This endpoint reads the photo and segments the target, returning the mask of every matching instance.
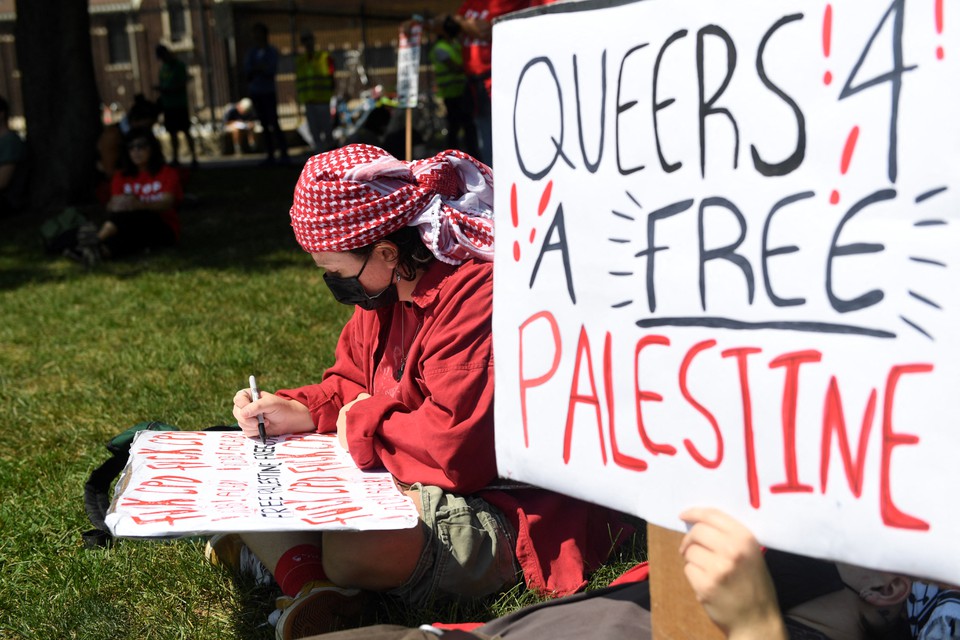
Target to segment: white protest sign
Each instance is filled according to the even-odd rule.
[[[412,501],[401,493],[388,472],[362,472],[332,434],[291,435],[268,439],[266,446],[238,431],[140,431],[131,446],[129,461],[115,488],[115,497],[105,520],[113,535],[120,537],[174,537],[229,532],[315,530],[374,530],[411,528],[418,523],[418,512]]]
[[[768,545],[810,555],[956,581],[960,573],[960,500],[960,414],[953,396],[960,391],[960,67],[960,40],[940,0],[864,2],[650,0],[639,2],[565,3],[518,15],[496,23],[493,80],[497,230],[494,309],[497,451],[500,474],[635,513],[658,525],[683,530],[678,514],[688,506],[717,506],[742,520]]]
[[[418,90],[422,25],[418,22],[413,22],[408,33],[401,29],[399,36],[397,68],[397,98],[399,108],[408,109],[416,108],[418,101]]]

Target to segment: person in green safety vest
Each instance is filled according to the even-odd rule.
[[[436,95],[444,101],[447,122],[446,147],[452,149],[459,149],[475,157],[479,156],[477,132],[474,120],[474,102],[468,86],[463,64],[462,45],[457,38],[460,28],[454,20],[445,20],[437,31],[438,38],[429,55],[433,67],[436,87]],[[464,140],[459,140],[462,131]]]
[[[335,68],[333,59],[328,51],[316,51],[314,34],[308,30],[303,30],[300,40],[305,52],[298,56],[296,63],[296,89],[297,101],[304,106],[309,131],[312,138],[312,146],[316,152],[327,151],[335,147],[333,136],[330,102],[334,94],[335,78]]]

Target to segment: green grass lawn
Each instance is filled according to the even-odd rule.
[[[273,628],[263,626],[277,594],[234,582],[227,573],[204,562],[202,539],[166,542],[123,540],[106,549],[84,549],[80,534],[91,527],[83,508],[83,486],[90,472],[109,455],[103,444],[113,435],[143,420],[161,420],[187,430],[232,423],[232,397],[252,372],[266,391],[314,382],[331,362],[336,337],[352,310],[333,301],[312,261],[295,243],[287,215],[299,166],[264,169],[238,166],[197,171],[187,184],[188,200],[181,212],[184,238],[177,249],[101,266],[90,272],[64,258],[46,256],[41,249],[37,229],[42,220],[28,216],[4,220],[6,231],[0,243],[0,510],[0,638],[123,638],[248,639],[273,638]],[[533,600],[519,589],[474,607],[410,613],[385,603],[371,613],[371,621],[421,622],[488,618]],[[640,538],[594,577],[593,584],[603,584],[644,551]]]

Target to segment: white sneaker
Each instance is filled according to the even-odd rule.
[[[278,609],[269,618],[276,621],[275,640],[291,640],[356,626],[363,611],[363,599],[359,590],[336,587],[328,583],[309,582],[305,585],[296,597],[282,596],[277,599]]]
[[[233,572],[236,576],[251,578],[257,586],[270,586],[275,584],[274,579],[269,571],[243,542],[239,534],[231,533],[222,533],[213,535],[207,542],[205,549],[205,558],[215,566],[221,566]]]

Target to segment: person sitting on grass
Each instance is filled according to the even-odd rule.
[[[494,447],[492,330],[493,184],[491,169],[460,151],[447,151],[425,161],[401,162],[378,147],[354,144],[309,159],[295,189],[290,218],[297,241],[320,269],[334,300],[356,307],[338,340],[334,362],[317,384],[267,394],[254,403],[247,388],[235,394],[233,414],[246,436],[258,437],[258,414],[262,414],[268,435],[333,431],[361,469],[387,469],[421,514],[420,526],[405,530],[350,532],[243,533],[242,542],[270,571],[283,593],[276,637],[290,639],[356,622],[347,615],[360,609],[359,589],[387,593],[410,606],[429,606],[443,601],[485,596],[515,585],[520,570],[530,588],[557,596],[573,592],[585,585],[584,572],[601,564],[617,541],[620,519],[611,511],[540,489],[498,480]],[[237,567],[237,536],[211,539],[212,558],[225,565]]]
[[[178,171],[166,164],[160,144],[149,128],[130,129],[126,137],[126,152],[122,159],[121,169],[114,174],[111,184],[111,195],[106,205],[107,219],[99,229],[89,224],[81,226],[77,233],[77,246],[72,250],[68,250],[67,256],[81,260],[89,267],[102,260],[125,257],[148,249],[173,246],[179,241],[180,226],[176,206],[182,199],[183,195]]]
[[[678,548],[684,559],[684,574],[705,611],[727,638],[741,640],[848,640],[872,638],[913,639],[903,611],[912,586],[910,577],[838,563],[827,562],[769,549],[764,553],[751,532],[740,522],[716,508],[694,508],[680,515],[691,527]],[[527,607],[473,628],[445,630],[426,625],[416,630],[389,624],[315,636],[310,640],[435,640],[439,635],[446,640],[583,640],[649,640],[652,636],[648,566],[644,563],[615,581],[610,587]]]

